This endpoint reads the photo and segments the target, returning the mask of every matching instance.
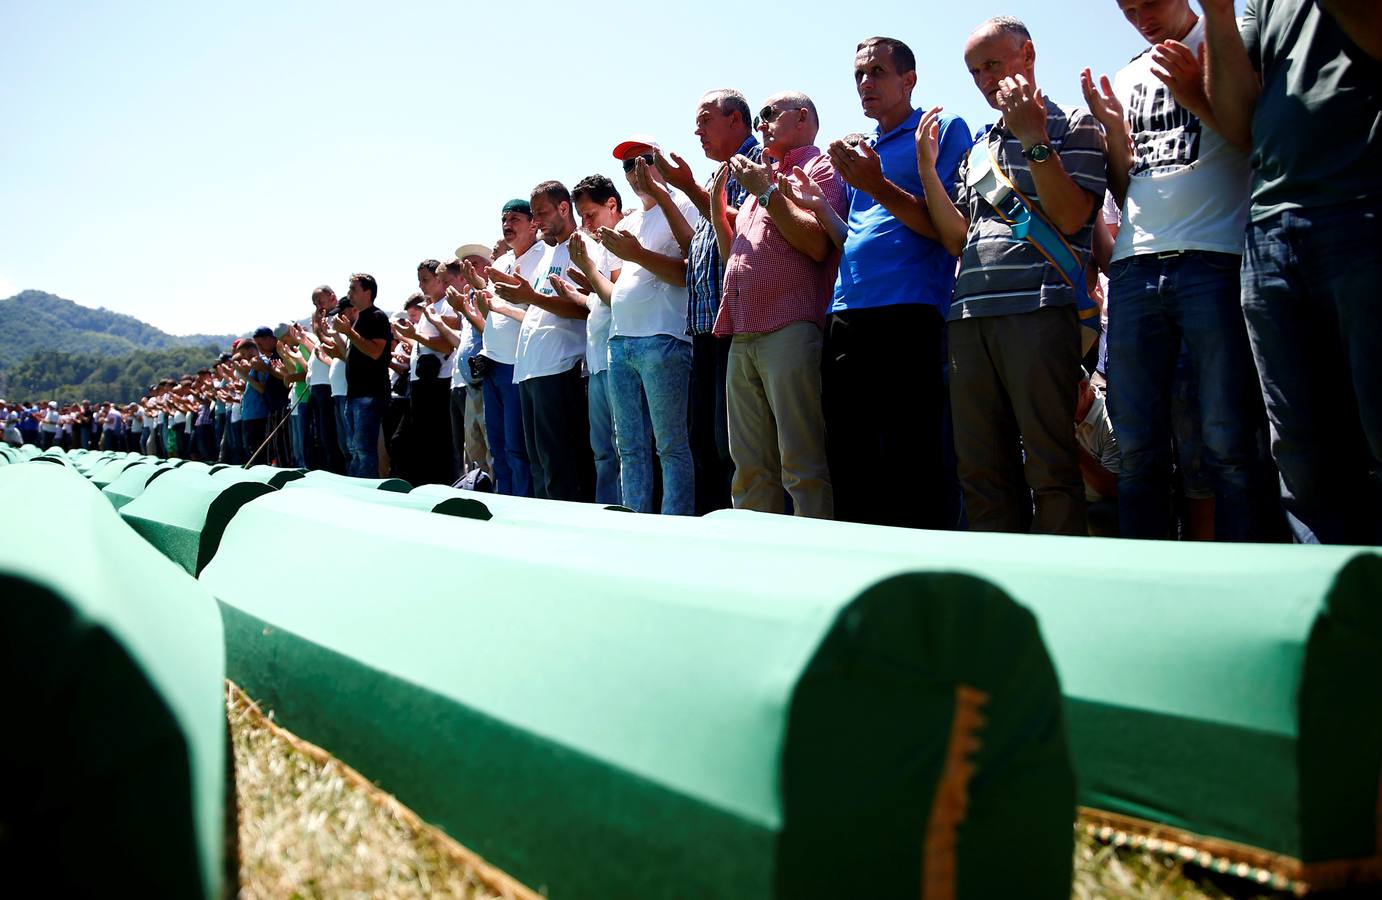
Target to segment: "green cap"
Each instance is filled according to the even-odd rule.
[[[532,216],[531,206],[528,200],[516,198],[505,203],[501,211],[501,215],[511,212],[519,212],[530,217]]]

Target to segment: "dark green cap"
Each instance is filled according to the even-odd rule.
[[[501,215],[511,212],[518,212],[531,217],[532,213],[530,204],[528,200],[516,198],[505,203],[501,211]]]

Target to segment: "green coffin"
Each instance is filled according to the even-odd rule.
[[[172,467],[160,463],[140,462],[121,471],[119,476],[101,490],[117,511],[143,492],[149,482],[162,473],[174,471]]]
[[[133,467],[146,464],[137,458],[133,459],[121,457],[109,461],[103,465],[85,473],[90,482],[99,489],[103,489],[115,481],[126,470]]]
[[[729,510],[704,516],[704,522],[723,537],[803,549],[855,546],[860,554],[981,576],[1036,613],[1066,694],[1066,724],[1082,805],[1111,814],[1110,823],[1147,831],[1322,887],[1347,879],[1382,881],[1379,824],[1379,775],[1382,771],[1382,558],[1370,550],[1345,547],[1207,544],[912,531],[806,520]]]
[[[460,496],[434,496],[410,493],[400,493],[393,490],[366,486],[315,480],[309,477],[287,483],[283,489],[298,492],[306,502],[314,502],[315,497],[324,493],[361,502],[419,511],[477,519],[489,519],[491,515],[487,508],[477,500]],[[348,479],[355,482],[361,479]]]
[[[224,468],[211,472],[209,477],[224,482],[256,482],[279,488],[290,481],[303,478],[302,470],[281,468],[267,465],[258,465],[249,468],[233,467]]]
[[[120,508],[119,514],[130,526],[161,552],[193,575],[198,574],[215,553],[226,525],[243,505],[256,498],[276,490],[267,484],[255,481],[223,481],[199,472],[185,472],[180,468],[152,477],[141,494]],[[266,546],[262,551],[266,556],[272,549]]]
[[[775,898],[918,897],[1002,897],[1020,872],[1026,899],[1069,897],[1074,789],[1064,744],[1059,687],[1031,614],[981,579],[829,549],[780,549],[583,529],[559,521],[515,524],[436,516],[323,494],[304,504],[300,491],[283,490],[244,506],[200,579],[223,604],[229,674],[297,733],[328,748],[485,857],[552,898],[613,897]],[[244,576],[276,529],[330,537],[336,560],[299,591],[268,591]],[[397,585],[397,566],[428,574]]]
[[[605,518],[611,513],[631,513],[628,508],[615,505],[545,500],[462,490],[442,485],[424,485],[413,489],[410,495],[440,498],[461,498],[483,505],[492,517],[510,520],[537,521],[562,521],[576,524],[603,525]]]
[[[406,493],[411,490],[411,485],[405,480],[398,478],[391,478],[369,479],[341,475],[322,470],[312,470],[305,473],[305,480],[321,486],[338,486],[359,488],[402,493]]]
[[[5,739],[0,742],[0,872],[0,881],[16,890],[6,896],[89,897],[222,897],[227,750],[222,627],[214,600],[192,579],[130,532],[90,483],[59,466],[9,466],[0,471],[0,508],[27,510],[22,523],[0,542],[0,667],[7,690]],[[42,884],[42,891],[23,893],[20,884]]]

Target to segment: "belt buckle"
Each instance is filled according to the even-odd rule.
[[[1178,258],[1187,254],[1189,251],[1182,249],[1178,250],[1163,251],[1156,253],[1156,260],[1162,260]]]

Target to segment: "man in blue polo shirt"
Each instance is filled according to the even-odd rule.
[[[937,242],[918,170],[914,135],[922,114],[910,101],[917,79],[913,52],[900,40],[876,36],[858,44],[853,71],[864,114],[878,123],[875,133],[860,141],[834,141],[828,149],[833,165],[847,185],[848,215],[841,221],[818,196],[802,197],[841,248],[842,257],[829,311],[822,367],[823,404],[836,517],[846,521],[928,528],[954,528],[957,518],[953,471],[945,445],[949,433],[945,400],[945,319],[954,282],[955,258]],[[953,115],[941,120],[939,167],[953,177],[970,142],[967,124]]]

